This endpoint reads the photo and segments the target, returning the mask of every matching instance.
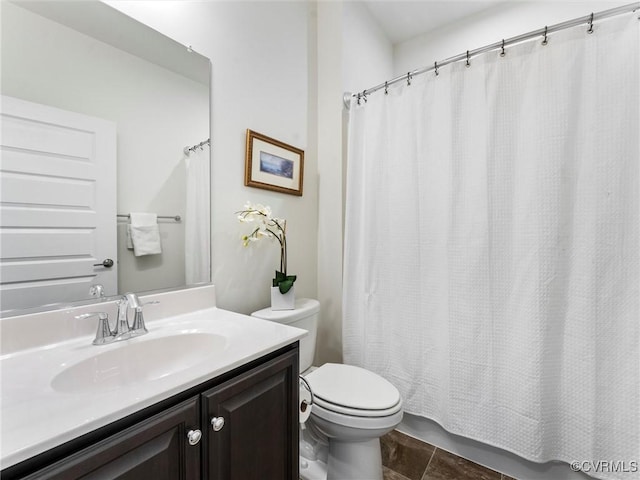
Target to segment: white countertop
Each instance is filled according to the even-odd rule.
[[[306,331],[212,307],[146,323],[150,333],[140,337],[103,346],[92,346],[93,335],[77,337],[67,341],[11,352],[0,357],[1,377],[1,406],[0,468],[6,468],[174,395],[305,337]],[[224,340],[187,369],[180,367],[180,360],[176,358],[176,368],[169,374],[141,382],[132,382],[116,387],[105,387],[93,392],[62,392],[54,390],[51,385],[52,378],[61,371],[99,353],[118,348],[122,343],[147,341],[163,337],[197,332],[210,333],[222,336]],[[165,355],[180,357],[180,352],[165,351]]]

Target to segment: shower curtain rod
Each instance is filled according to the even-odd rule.
[[[197,149],[202,147],[206,145],[210,146],[210,138],[207,139],[197,144],[190,147],[188,146],[184,147],[183,151],[186,155],[190,155],[190,153],[195,152]]]
[[[530,39],[541,36],[546,46],[548,34],[583,24],[588,24],[587,33],[593,33],[593,21],[635,11],[640,9],[640,1],[629,4],[563,22],[513,37],[488,45],[453,56],[441,61],[434,62],[434,65],[414,70],[385,82],[357,93],[345,92],[343,98],[343,102],[348,110],[350,106],[350,98],[356,98],[359,105],[361,100],[366,101],[366,96],[384,88],[386,93],[389,86],[405,80],[410,84],[412,77],[432,71],[437,74],[440,67],[462,60],[466,60],[468,67],[472,57],[489,51],[501,49],[504,55],[504,47]]]

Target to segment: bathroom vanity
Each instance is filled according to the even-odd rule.
[[[93,331],[86,334],[86,325],[71,322],[80,334],[68,341],[50,342],[28,348],[6,339],[20,328],[28,328],[33,320],[25,316],[20,324],[15,321],[20,317],[2,319],[2,479],[69,479],[82,478],[105,479],[298,479],[298,340],[304,336],[304,331],[207,306],[213,286],[185,290],[181,299],[179,291],[156,295],[152,298],[170,306],[160,314],[148,309],[148,335],[104,346],[92,346]],[[96,309],[97,304],[62,312],[51,312],[49,322],[61,326],[59,322]],[[47,335],[39,331],[38,340],[42,344]],[[48,336],[62,335],[58,329],[52,329]],[[108,310],[111,305],[103,304],[99,307]]]

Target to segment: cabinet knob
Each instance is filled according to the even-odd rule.
[[[223,428],[225,421],[223,417],[213,417],[211,420],[211,424],[214,431],[219,431]]]
[[[188,437],[189,444],[193,446],[198,444],[202,436],[202,432],[199,430],[190,430],[187,434],[187,439]]]

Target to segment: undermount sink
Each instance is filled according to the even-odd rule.
[[[192,332],[153,338],[141,338],[137,341],[126,341],[109,350],[101,352],[97,346],[95,355],[67,367],[52,379],[51,386],[55,391],[69,393],[99,392],[116,389],[143,382],[156,380],[185,370],[207,359],[222,353],[226,350],[227,340],[224,336],[211,333]]]

